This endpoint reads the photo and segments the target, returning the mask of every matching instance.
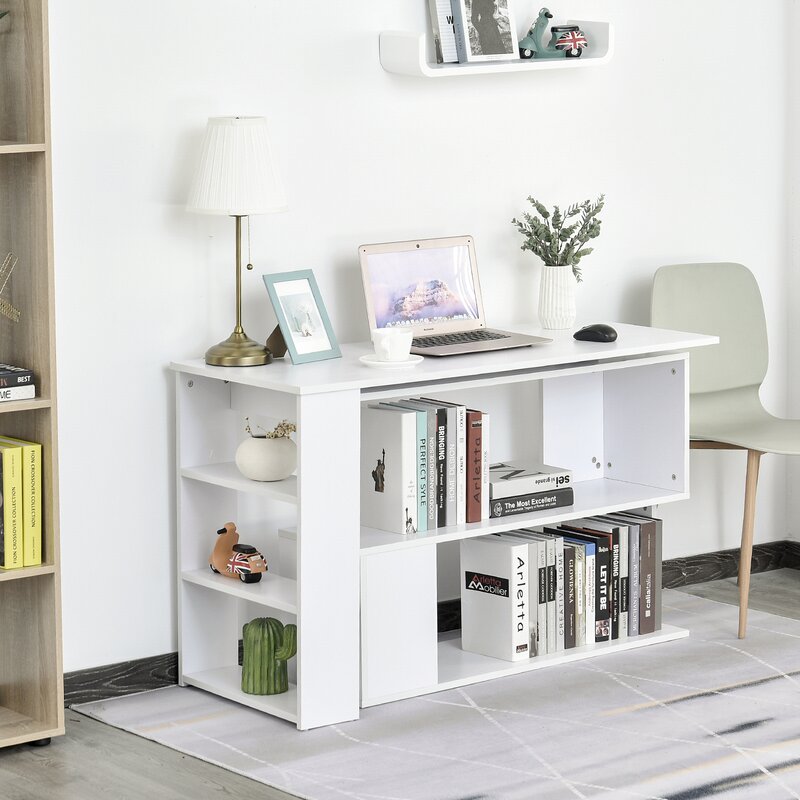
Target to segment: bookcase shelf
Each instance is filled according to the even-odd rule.
[[[391,31],[380,32],[379,47],[381,64],[387,72],[416,77],[432,78],[472,76],[476,75],[551,70],[578,69],[597,66],[607,63],[613,57],[614,43],[613,26],[606,22],[592,21],[569,21],[569,24],[578,24],[585,33],[591,44],[580,58],[514,60],[485,62],[439,64],[435,62],[427,33]]]
[[[1,8],[10,12],[0,20],[0,95],[3,99],[3,113],[0,117],[0,261],[11,251],[19,260],[3,291],[3,298],[21,312],[17,323],[0,315],[0,362],[24,366],[34,371],[37,398],[22,401],[0,402],[0,434],[42,443],[42,565],[0,572],[0,610],[2,614],[4,647],[0,648],[0,748],[52,737],[64,733],[58,509],[57,428],[51,170],[49,135],[49,86],[47,0],[5,0]]]
[[[679,638],[687,632],[672,629],[513,664],[462,652],[457,637],[437,638],[436,622],[438,546],[491,532],[680,500],[688,496],[688,349],[716,343],[715,337],[614,323],[620,338],[605,344],[575,342],[570,331],[550,333],[554,341],[546,346],[444,359],[427,358],[412,370],[384,372],[363,367],[358,358],[370,351],[367,344],[343,345],[341,359],[298,366],[279,361],[262,368],[210,368],[198,359],[174,362],[178,443],[176,455],[179,610],[179,680],[294,722],[302,730],[358,718],[360,707]],[[419,395],[467,398],[473,408],[491,401],[491,438],[521,446],[538,437],[545,461],[571,468],[576,482],[574,506],[450,527],[409,537],[360,526],[360,416],[363,403]],[[297,679],[288,695],[259,699],[242,693],[235,659],[242,623],[266,613],[298,625]],[[298,475],[284,482],[257,484],[240,476],[232,461],[247,416],[260,415],[297,422]],[[209,573],[207,562],[216,527],[241,518],[243,539],[262,550],[271,568],[260,584],[250,586]],[[282,546],[296,548],[286,564],[281,563],[277,530],[296,525],[296,537],[282,537]],[[509,402],[524,413],[504,420],[495,412]],[[211,454],[217,463],[193,467]]]

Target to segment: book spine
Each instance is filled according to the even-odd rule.
[[[512,561],[513,595],[513,616],[512,623],[513,635],[512,646],[513,650],[512,655],[515,660],[521,657],[529,657],[530,626],[529,567],[528,544],[520,544],[510,548]]]
[[[464,524],[466,520],[467,484],[467,416],[466,407],[459,405],[456,409],[456,427],[457,431],[456,452],[456,524]]]
[[[431,26],[431,31],[434,43],[436,63],[444,63],[443,51],[441,40],[441,28],[439,18],[439,0],[429,0],[429,11]]]
[[[32,370],[22,369],[21,368],[11,370],[3,368],[7,365],[0,365],[0,388],[14,388],[20,386],[29,386],[34,384],[34,379]]]
[[[596,594],[595,617],[595,642],[609,641],[611,637],[611,558],[610,547],[606,544],[598,541],[596,549]]]
[[[611,534],[611,600],[610,604],[611,618],[611,639],[618,639],[620,635],[620,556],[619,533],[615,532]]]
[[[469,44],[465,18],[465,10],[463,6],[463,0],[452,0],[452,7],[454,31],[454,36],[458,61],[460,63],[466,63],[469,59]]]
[[[482,462],[483,458],[482,435],[482,422],[481,413],[477,411],[469,411],[467,417],[468,486],[466,509],[466,523],[481,522],[482,488]]]
[[[454,406],[445,408],[446,420],[446,522],[447,526],[455,525],[457,520],[457,490],[458,486],[457,475],[457,443],[458,439],[457,422],[457,410]]]
[[[574,545],[575,557],[575,629],[576,647],[580,647],[586,644],[586,601],[587,597],[586,580],[586,550],[584,545]]]
[[[620,528],[619,542],[620,602],[619,625],[619,634],[620,638],[626,638],[629,634],[629,560],[628,556],[629,538],[628,530],[625,525]]]
[[[557,627],[556,646],[556,652],[564,651],[565,646],[565,577],[564,544],[563,540],[560,536],[554,537],[555,547],[556,573],[556,623]]]
[[[443,408],[437,408],[437,417],[436,463],[437,467],[436,475],[437,493],[437,527],[446,527],[447,521],[447,410]]]
[[[563,545],[564,582],[564,650],[575,648],[577,642],[576,629],[576,565],[575,548],[569,545]]]
[[[417,500],[418,504],[417,527],[417,532],[426,532],[428,525],[428,444],[427,425],[428,414],[424,411],[418,411],[416,415],[417,419],[417,437],[418,451],[417,464],[418,468],[417,485]]]
[[[429,409],[427,413],[427,427],[428,445],[427,449],[428,465],[427,477],[428,481],[427,487],[428,509],[427,530],[433,530],[437,528],[438,499],[437,494],[437,414],[436,409]]]
[[[655,632],[654,595],[655,569],[655,543],[650,524],[640,524],[640,568],[641,572],[639,629],[640,635]]]
[[[597,575],[596,568],[596,558],[594,547],[587,549],[586,564],[586,630],[585,635],[587,644],[595,642],[596,632],[596,579]]]
[[[0,460],[2,464],[2,483],[3,495],[2,520],[3,529],[2,534],[3,543],[0,549],[2,557],[1,569],[14,569],[23,567],[22,522],[21,479],[21,448],[5,446],[0,449]]]
[[[630,598],[629,609],[629,636],[635,636],[639,634],[640,594],[640,540],[638,524],[631,524],[629,528],[629,594]]]
[[[574,500],[572,487],[564,489],[560,489],[548,492],[543,492],[513,497],[500,500],[493,500],[491,504],[491,516],[494,518],[567,506],[573,504]]]
[[[18,386],[8,388],[0,388],[0,402],[5,401],[10,401],[30,399],[35,398],[35,385],[31,384]]]
[[[660,630],[662,626],[662,520],[654,518],[655,527],[653,532],[655,540],[654,545],[655,562],[653,591],[654,595],[653,605],[654,603],[655,630]]]
[[[490,415],[486,412],[482,412],[482,484],[481,507],[481,520],[489,519],[491,515],[490,507],[489,486],[490,443]]]
[[[547,653],[555,653],[557,649],[557,607],[556,598],[557,586],[555,538],[549,538],[545,541],[547,565],[546,577],[547,597],[547,620],[546,624],[547,634]]]
[[[490,477],[490,499],[499,499],[526,494],[540,493],[544,491],[571,487],[572,475],[571,471],[560,470],[551,472],[542,472],[537,474],[505,479],[494,477]],[[501,464],[491,465],[492,470],[503,469]]]

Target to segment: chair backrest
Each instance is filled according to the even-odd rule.
[[[654,327],[717,335],[721,339],[718,345],[694,349],[691,356],[691,393],[703,393],[761,384],[766,374],[768,362],[768,345],[762,298],[755,278],[745,266],[733,263],[698,263],[664,266],[657,270],[654,278],[651,308],[651,323]]]

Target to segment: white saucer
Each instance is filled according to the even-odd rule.
[[[415,366],[424,360],[423,356],[414,354],[410,354],[407,360],[401,361],[384,361],[380,360],[373,354],[361,355],[359,359],[362,363],[370,367],[381,369],[402,369]]]

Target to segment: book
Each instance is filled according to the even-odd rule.
[[[519,55],[516,38],[516,22],[510,9],[508,0],[452,0],[452,8],[455,31],[455,42],[459,63],[517,59]]]
[[[555,623],[556,627],[555,640],[555,651],[559,652],[565,650],[566,628],[566,587],[565,564],[565,544],[560,530],[546,526],[540,530],[542,536],[552,539],[554,545],[555,559]]]
[[[417,499],[418,503],[417,524],[417,532],[426,532],[428,523],[428,410],[421,408],[414,408],[409,404],[400,401],[396,402],[381,403],[381,405],[412,410],[416,412],[417,426],[416,438],[417,444]]]
[[[5,388],[0,388],[0,402],[5,401],[12,401],[30,399],[34,398],[36,390],[34,384],[29,384]]]
[[[427,418],[427,486],[426,490],[427,498],[427,521],[426,530],[433,530],[438,527],[437,474],[436,460],[437,436],[437,410],[434,406],[414,400],[402,400],[393,404],[406,408],[425,411]]]
[[[528,583],[528,546],[524,541],[494,535],[461,540],[460,546],[462,649],[507,661],[518,661],[529,658],[529,632],[527,595]]]
[[[481,520],[486,520],[490,518],[491,514],[490,508],[489,487],[490,443],[490,414],[483,410],[482,415],[482,480],[481,513]]]
[[[453,481],[452,492],[448,483],[448,525],[459,524],[464,524],[466,520],[467,468],[467,439],[466,406],[444,401],[438,401],[427,398],[422,398],[437,403],[447,408],[448,440],[447,462],[448,470],[448,481]]]
[[[564,573],[564,650],[576,647],[577,641],[577,626],[576,603],[577,584],[575,547],[565,542],[562,537]]]
[[[401,534],[415,533],[417,529],[418,502],[417,497],[418,470],[417,463],[417,412],[377,404],[362,408],[361,419],[361,522],[365,526]]]
[[[42,447],[40,443],[7,437],[0,437],[0,444],[7,444],[21,447],[21,490],[23,537],[23,567],[34,566],[42,564],[41,482],[42,462]]]
[[[13,365],[0,363],[0,389],[9,388],[13,388],[19,386],[28,386],[34,384],[34,378],[32,370]]]
[[[547,619],[547,581],[546,544],[543,538],[524,529],[508,531],[501,535],[519,539],[527,543],[528,549],[529,604],[529,625],[530,631],[529,650],[530,658],[547,653],[546,631]]]
[[[11,569],[22,568],[24,564],[21,483],[22,451],[21,447],[0,444],[0,485],[2,489],[2,511],[0,515],[0,569]]]
[[[555,653],[557,649],[557,580],[556,557],[556,543],[554,537],[545,535],[540,528],[527,528],[522,530],[525,534],[542,542],[544,546],[544,565],[545,569],[544,578],[545,604],[544,637],[543,653]]]
[[[565,542],[583,549],[585,557],[583,577],[584,623],[583,644],[595,643],[595,616],[596,594],[595,582],[596,578],[596,543],[589,541],[583,541],[572,538],[568,530],[563,533]]]
[[[572,478],[572,472],[561,468],[535,462],[517,461],[506,461],[490,465],[490,499],[493,500],[528,494],[536,493],[571,486]]]
[[[458,62],[458,55],[456,50],[454,21],[450,0],[429,0],[429,8],[432,32],[437,63],[451,63]]]
[[[586,581],[587,574],[586,570],[587,554],[587,549],[592,547],[589,543],[581,542],[563,535],[565,545],[573,548],[575,560],[575,647],[581,647],[587,643],[587,629],[586,612],[588,600],[588,589]]]
[[[448,441],[447,408],[438,404],[434,401],[416,399],[410,401],[435,411],[436,415],[435,432],[436,437],[434,448],[430,457],[431,465],[435,475],[435,487],[436,523],[433,528],[445,527],[448,523],[447,510],[448,483],[447,466]]]
[[[482,517],[483,467],[482,412],[468,409],[466,417],[467,427],[467,480],[466,523],[480,522]]]
[[[623,525],[628,529],[627,544],[628,586],[627,590],[628,602],[628,611],[627,616],[629,637],[639,635],[640,591],[640,527],[633,517],[626,516],[621,513],[611,513],[602,516]]]
[[[599,516],[571,521],[574,525],[587,529],[608,534],[611,538],[611,583],[610,587],[611,597],[611,639],[620,639],[621,631],[621,612],[622,608],[621,587],[621,547],[620,540],[623,535],[627,536],[627,526],[616,521],[607,519]]]
[[[595,546],[595,577],[594,581],[595,595],[594,620],[595,624],[593,641],[598,642],[611,640],[611,597],[610,586],[611,564],[611,538],[609,534],[592,532],[575,526],[572,522],[559,526],[558,530],[567,535],[580,541],[592,542]]]
[[[572,487],[545,492],[540,492],[491,501],[491,517],[496,518],[515,514],[526,513],[572,505],[574,501],[573,489]]]
[[[646,633],[661,629],[662,623],[661,617],[662,565],[662,531],[663,523],[661,519],[650,517],[629,512],[621,512],[620,516],[637,522],[640,526],[640,543],[641,581],[642,585],[640,602],[644,609],[640,608],[640,633]],[[641,629],[642,619],[646,619],[645,630]],[[645,573],[645,563],[649,569]],[[645,545],[645,535],[648,539]]]

